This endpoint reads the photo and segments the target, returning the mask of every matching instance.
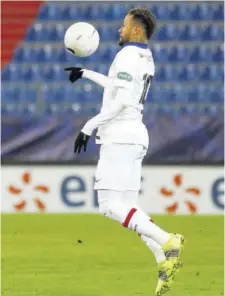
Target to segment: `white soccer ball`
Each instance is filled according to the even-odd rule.
[[[94,26],[88,23],[84,22],[79,22],[70,26],[67,30],[64,37],[64,42],[65,46],[69,52],[76,56],[82,57],[86,57],[92,55],[97,49],[99,45],[100,40],[98,31],[96,30]]]

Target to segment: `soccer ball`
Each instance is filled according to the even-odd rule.
[[[69,52],[76,56],[82,57],[86,57],[92,55],[97,49],[99,45],[99,40],[100,40],[98,31],[96,30],[94,26],[88,23],[84,22],[79,22],[70,26],[67,30],[64,37],[64,42],[65,46]]]

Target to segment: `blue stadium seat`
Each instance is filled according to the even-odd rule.
[[[169,20],[171,19],[170,14],[170,9],[168,4],[164,3],[163,5],[155,5],[154,7],[154,11],[155,15],[158,20]]]
[[[77,20],[78,20],[79,16],[79,14],[78,7],[76,6],[65,5],[65,6],[61,8],[61,16],[62,20],[68,21]]]
[[[49,34],[48,35],[49,41],[54,42],[62,42],[63,44],[64,39],[65,31],[66,33],[66,29],[62,24],[58,24],[52,27],[52,25],[49,30]]]
[[[191,10],[190,9],[190,5],[184,2],[183,1],[182,5],[178,4],[173,4],[171,5],[170,18],[172,20],[191,20],[192,18]]]
[[[146,101],[146,103],[159,103],[166,100],[165,99],[163,96],[160,88],[159,85],[155,84],[154,85],[154,81],[152,85],[152,86],[149,91]]]
[[[179,27],[177,25],[173,24],[168,24],[160,27],[153,36],[154,38],[152,39],[156,40],[165,41],[178,40],[179,31]]]
[[[44,41],[49,42],[49,28],[45,27],[45,25],[38,23],[33,26],[34,27],[29,28],[26,34],[25,40],[33,42],[33,41],[37,42]]]
[[[219,81],[223,82],[224,80],[224,71],[222,66],[215,65],[211,64],[213,65],[207,66],[201,69],[200,79],[206,81],[204,80],[213,81]]]
[[[64,63],[69,61],[70,55],[72,58],[72,55],[68,52],[67,51],[65,48],[60,48],[58,54],[58,59],[59,63]]]
[[[104,62],[112,62],[116,55],[119,51],[119,46],[112,45],[110,46],[105,46],[100,48],[97,53],[98,53],[98,55],[97,59],[99,59],[99,61]],[[95,60],[96,62],[96,58],[95,56]]]
[[[213,85],[199,84],[197,88],[198,97],[198,101],[200,102],[211,103],[223,103],[224,99],[224,91],[223,84],[215,85]]]
[[[177,83],[174,87],[176,102],[179,103],[187,103],[188,101],[188,97],[189,91],[188,87],[187,87],[181,83]]]
[[[30,62],[36,62],[37,60],[37,52],[36,48],[32,48],[31,46],[26,46],[22,47],[19,47],[19,48],[15,50],[13,57],[13,62],[17,63]]]
[[[195,20],[211,20],[212,18],[212,8],[210,4],[208,3],[202,3],[191,7],[192,11],[192,19]]]
[[[179,36],[179,40],[190,41],[196,41],[200,40],[200,27],[194,24],[188,24],[181,28]]]
[[[43,85],[41,92],[42,96],[43,104],[44,102],[45,112],[48,113],[60,113],[65,111],[64,109],[65,105],[64,100],[65,95],[64,88],[62,87],[50,87],[47,85]]]
[[[89,3],[88,8],[88,19],[91,20],[101,20],[105,18],[103,5],[99,3]]]
[[[22,102],[21,107],[21,111],[23,114],[27,114],[31,115],[36,113],[37,111],[37,92],[35,88],[22,88],[19,95],[20,97],[20,101]]]
[[[159,62],[164,62],[168,61],[168,54],[169,54],[168,52],[169,50],[167,46],[166,47],[160,44],[155,44],[151,46],[151,50],[152,50],[153,57],[156,63]]]
[[[75,103],[84,104],[84,87],[79,87],[67,86],[69,87],[64,87],[63,90],[64,95],[63,96],[65,102],[71,103]]]
[[[90,19],[90,11],[88,5],[84,5],[72,2],[71,4],[65,5],[65,6],[61,8],[61,14],[60,12],[61,18],[62,20],[69,21],[77,22],[80,21],[86,21]]]
[[[212,9],[213,17],[214,20],[224,20],[224,4],[222,3],[215,3],[217,2],[213,3]]]
[[[185,94],[187,97],[187,102],[190,103],[196,103],[198,99],[197,85],[190,85],[186,86],[185,90]]]
[[[86,21],[88,19],[90,11],[88,5],[79,4],[79,7],[78,5],[76,2],[71,5],[72,6],[78,7],[77,9],[79,13],[78,17],[78,20],[82,21]]]
[[[36,93],[36,89],[25,86],[21,87],[13,87],[5,88],[2,92],[2,93],[4,97],[2,98],[3,102],[4,110],[5,113],[11,113],[15,115],[16,114],[17,115],[26,113],[30,113],[34,114],[36,111],[36,97],[37,99]]]
[[[111,19],[121,20],[126,16],[127,12],[127,10],[126,10],[124,5],[121,5],[120,3],[116,3],[112,5],[111,3],[109,11],[106,15],[108,19],[109,16],[109,20],[111,15]]]
[[[169,48],[169,52],[168,59],[169,62],[188,62],[190,58],[190,51],[186,46],[182,45],[177,45]]]
[[[219,84],[221,85],[210,85],[208,88],[210,100],[213,104],[215,102],[222,103],[224,102],[224,89],[223,84]]]
[[[213,48],[212,56],[212,60],[215,62],[223,62],[224,60],[224,47],[223,45],[219,45],[221,46],[217,46],[216,48]]]
[[[205,103],[209,102],[209,95],[208,86],[204,84],[198,84],[197,88],[196,89],[197,96],[195,97],[197,97],[197,101],[200,102],[207,102]]]
[[[46,62],[50,63],[55,62],[59,62],[59,51],[57,51],[57,49],[48,44],[38,50],[37,53],[37,61],[40,62]]]
[[[224,39],[224,30],[222,26],[218,24],[215,23],[213,24],[208,25],[204,28],[203,28],[201,36],[201,39],[205,41],[223,41]]]
[[[1,90],[1,112],[8,114],[11,114],[15,116],[15,114],[18,114],[20,101],[19,98],[19,94],[20,88],[14,87],[5,87],[3,86]]]
[[[211,47],[210,47],[206,45],[202,45],[194,47],[190,54],[190,60],[192,63],[195,62],[211,62],[212,60],[212,52]]]
[[[180,70],[178,74],[178,80],[186,82],[184,81],[194,81],[198,80],[199,73],[198,72],[198,67],[194,65],[190,64],[183,66]]]
[[[9,65],[5,67],[2,73],[2,81],[5,82],[14,82],[21,81],[22,77],[21,68],[21,66],[16,64],[9,64]]]
[[[109,67],[109,65],[107,64],[95,64],[93,68],[93,71],[95,71],[105,75],[108,75]]]
[[[29,82],[40,81],[41,79],[41,75],[39,65],[30,65],[30,66],[23,69],[22,74],[22,80],[25,82]]]
[[[117,29],[116,28],[109,25],[105,25],[101,26],[97,28],[99,32],[100,38],[103,41],[113,41],[119,39],[119,34]]]
[[[168,64],[168,65],[163,66],[158,68],[156,68],[156,72],[155,79],[156,81],[169,82],[176,81],[177,77],[177,71],[176,67],[173,66]]]
[[[50,66],[45,66],[42,70],[42,77],[41,77],[43,81],[56,82],[68,80],[68,73],[65,72],[63,67],[62,67],[57,64],[56,65]]]
[[[38,14],[37,19],[42,20],[46,20],[44,21],[51,20],[58,20],[62,19],[61,15],[61,11],[59,6],[56,3],[52,4],[46,4],[46,3],[41,6],[41,7]]]
[[[1,89],[1,95],[2,103],[19,103],[19,94],[20,88],[13,86],[5,87],[4,85]]]

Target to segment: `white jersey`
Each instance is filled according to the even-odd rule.
[[[142,145],[148,148],[148,133],[146,128],[142,121],[142,112],[144,107],[144,103],[153,77],[155,72],[155,68],[152,54],[147,45],[135,42],[133,43],[127,43],[117,54],[109,70],[108,77],[109,82],[105,87],[104,91],[102,108],[100,114],[109,114],[112,107],[115,103],[115,100],[121,103],[125,101],[126,106],[113,116],[105,116],[109,119],[103,121],[98,127],[98,131],[96,137],[96,143],[101,144],[113,143],[134,144]]]

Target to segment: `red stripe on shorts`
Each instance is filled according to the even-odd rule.
[[[132,208],[128,214],[123,224],[123,226],[127,228],[131,219],[136,211],[138,210],[134,208]]]

